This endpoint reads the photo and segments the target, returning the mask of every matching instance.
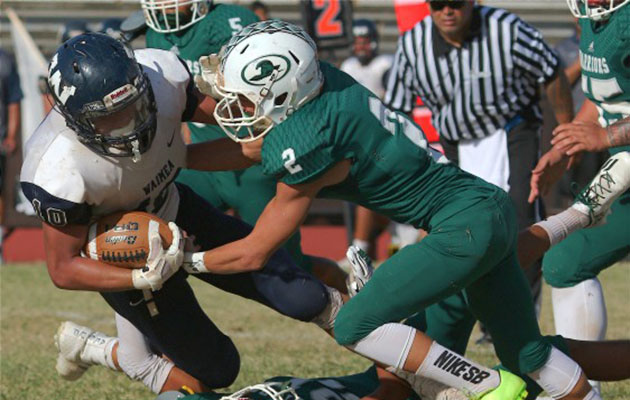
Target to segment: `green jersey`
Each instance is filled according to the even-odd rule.
[[[378,98],[345,73],[326,63],[321,63],[324,85],[321,94],[274,128],[265,136],[262,149],[262,161],[264,172],[287,184],[300,184],[316,179],[335,164],[345,159],[353,161],[347,180],[335,186],[324,188],[319,195],[324,197],[341,199],[356,203],[383,214],[398,222],[407,223],[426,229],[468,207],[490,197],[500,189],[459,169],[429,147],[421,129],[402,114],[387,109]]]
[[[231,37],[245,26],[258,20],[257,16],[249,10],[240,6],[224,4],[219,4],[214,6],[204,18],[181,32],[169,33],[159,33],[151,29],[147,31],[146,40],[147,47],[156,48],[172,51],[185,61],[190,72],[194,75],[201,74],[198,58],[214,53],[219,53],[221,47],[229,41]],[[193,142],[205,141],[225,137],[221,129],[215,126],[208,127],[202,124],[189,123]]]
[[[630,116],[630,6],[626,5],[614,12],[609,19],[603,22],[597,22],[586,19],[580,19],[581,30],[580,45],[580,59],[582,71],[582,87],[586,97],[596,105],[600,116],[599,121],[602,126],[606,127],[621,119]],[[630,150],[630,146],[614,148],[613,152]]]
[[[275,382],[281,383],[292,387],[301,399],[306,400],[358,400],[374,391],[378,385],[378,377],[373,367],[362,373],[353,375],[339,377],[323,378],[305,379],[290,377],[277,377],[267,380],[268,383]],[[181,400],[219,400],[225,394],[209,393],[186,396]],[[255,400],[270,400],[268,397],[255,392],[247,395],[246,399]],[[407,400],[418,400],[419,398],[414,394]],[[293,397],[286,397],[287,400]]]

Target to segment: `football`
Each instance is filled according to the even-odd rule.
[[[145,212],[133,211],[131,212],[118,212],[102,217],[90,226],[87,241],[83,249],[84,256],[96,260],[115,266],[127,268],[141,268],[145,266],[149,251],[149,229],[158,229],[162,240],[162,244],[165,249],[172,243],[172,233],[166,222],[154,215]]]

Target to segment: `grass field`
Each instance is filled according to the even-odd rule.
[[[87,292],[71,292],[57,289],[51,284],[43,264],[5,265],[0,270],[0,399],[5,400],[151,400],[156,397],[139,383],[130,381],[122,374],[109,371],[104,368],[91,368],[79,382],[65,382],[57,376],[54,368],[56,353],[52,338],[60,322],[64,320],[72,320],[112,335],[115,334],[113,314],[99,295]],[[232,389],[239,388],[275,375],[290,375],[306,377],[339,375],[361,371],[369,365],[367,361],[336,346],[333,341],[313,326],[292,321],[256,304],[221,292],[194,279],[190,279],[202,304],[220,328],[233,338],[241,353],[242,359],[241,374]],[[630,320],[628,313],[630,302],[630,263],[626,262],[604,272],[601,277],[606,293],[609,321],[608,338],[630,338]],[[630,399],[630,382],[604,384],[604,400]],[[491,346],[470,345],[468,356],[489,365],[495,362]],[[542,330],[547,333],[554,332],[550,309],[548,290],[546,290],[542,316]]]

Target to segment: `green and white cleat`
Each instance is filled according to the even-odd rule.
[[[578,194],[572,208],[590,217],[588,227],[603,225],[606,221],[606,217],[610,212],[610,207],[615,200],[630,188],[630,152],[621,152],[612,156],[605,162],[589,185]]]
[[[501,380],[500,385],[496,388],[476,396],[470,397],[471,400],[525,400],[527,396],[526,383],[519,377],[507,371],[499,370]]]

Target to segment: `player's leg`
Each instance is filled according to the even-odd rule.
[[[568,338],[584,340],[602,340],[605,336],[607,321],[607,314],[603,291],[597,276],[602,270],[612,265],[630,253],[630,192],[625,194],[612,205],[612,214],[604,225],[582,230],[569,235],[565,240],[546,254],[543,263],[543,272],[545,279],[552,287],[552,302],[556,332]]]
[[[484,226],[490,226],[495,214],[488,210],[496,208],[493,203],[482,210],[472,209],[458,214],[465,219],[453,218],[436,226],[422,242],[403,248],[376,270],[373,277],[363,289],[342,308],[335,323],[335,338],[342,344],[349,345],[357,352],[382,363],[437,380],[448,385],[480,394],[511,383],[507,374],[502,382],[499,373],[476,364],[439,345],[415,330],[392,322],[400,320],[444,298],[457,293],[497,264],[503,255],[486,249],[495,246],[507,252],[505,240],[511,240],[504,232],[493,234],[492,229],[480,228]],[[448,371],[445,364],[451,364],[457,359],[456,365],[467,365],[470,373],[456,375]],[[514,388],[514,399],[524,387],[524,383],[518,378],[513,382],[522,386]],[[497,226],[506,227],[504,221]]]
[[[329,289],[311,275],[297,267],[287,252],[281,249],[273,254],[263,269],[259,271],[228,275],[206,274],[197,274],[196,277],[221,289],[261,303],[289,317],[303,321],[312,321],[326,311],[329,304],[329,293],[334,289]],[[178,226],[189,233],[195,235],[195,243],[203,249],[210,249],[241,238],[247,235],[253,229],[243,221],[220,213],[188,188],[179,184],[180,208],[176,221]]]
[[[154,352],[145,336],[127,320],[117,314],[116,323],[119,340],[119,346],[113,350],[113,356],[117,359],[121,369],[130,378],[141,382],[155,393],[159,393],[171,390],[177,390],[185,386],[196,392],[208,391],[207,387],[200,381],[179,368],[171,361]]]
[[[147,339],[154,351],[162,354],[169,358],[174,364],[211,388],[224,387],[230,385],[237,376],[240,366],[240,358],[237,350],[230,338],[221,332],[200,307],[189,284],[187,283],[185,271],[180,271],[168,280],[160,290],[152,293],[152,300],[159,314],[150,311],[142,291],[136,290],[117,292],[101,293],[110,306],[119,314],[135,326]]]

